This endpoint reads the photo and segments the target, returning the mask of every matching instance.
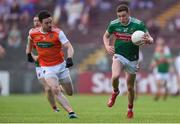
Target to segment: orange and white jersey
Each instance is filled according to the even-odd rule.
[[[35,46],[38,53],[38,59],[41,67],[42,66],[53,66],[61,63],[64,62],[64,54],[62,49],[62,45],[68,42],[69,41],[66,37],[62,30],[58,29],[60,28],[52,27],[52,30],[49,32],[45,32],[47,33],[42,32],[42,31],[41,27],[38,28],[34,28],[30,30],[29,34],[30,38]]]

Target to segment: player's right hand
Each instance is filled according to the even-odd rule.
[[[113,55],[114,55],[115,51],[114,46],[106,46],[106,51],[107,49],[108,54]]]
[[[34,61],[33,57],[32,56],[30,52],[29,54],[28,52],[27,57],[28,62],[29,62],[33,63]]]

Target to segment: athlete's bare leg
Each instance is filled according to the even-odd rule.
[[[43,86],[45,91],[45,93],[50,104],[54,111],[58,111],[58,108],[57,108],[54,96],[50,88],[45,81],[45,79],[44,78],[40,78],[39,81]]]
[[[117,95],[118,97],[119,91],[119,77],[123,67],[122,68],[122,64],[114,57],[113,56],[112,71],[112,77],[111,81],[112,81],[113,92],[111,96],[108,101],[108,107],[112,107],[114,105]]]
[[[119,88],[119,77],[121,73],[123,67],[121,63],[118,61],[120,60],[118,60],[114,57],[113,56],[112,70],[112,80],[111,78],[112,82],[113,90],[116,91],[117,91],[119,90],[118,86]]]
[[[60,80],[62,88],[64,89],[67,94],[67,95],[72,96],[74,91],[71,78],[72,77],[68,76],[65,78]]]
[[[154,100],[159,100],[159,99],[161,95],[161,88],[163,88],[162,83],[164,82],[161,80],[157,80],[156,83],[157,90]]]
[[[73,112],[73,110],[65,96],[63,94],[59,86],[59,82],[56,78],[52,78],[48,77],[50,78],[46,78],[46,80],[53,93],[56,98],[58,102],[68,113]]]
[[[134,89],[134,85],[136,77],[136,74],[134,74],[126,73],[127,86],[128,92],[128,111],[127,116],[128,118],[132,118],[133,116],[133,110],[134,96],[135,92]]]

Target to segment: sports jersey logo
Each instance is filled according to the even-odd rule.
[[[48,42],[44,41],[42,42],[37,42],[37,46],[41,48],[49,48],[55,45],[51,42]]]
[[[134,28],[130,28],[130,29],[129,33],[132,34],[136,31],[135,30]]]
[[[115,35],[117,39],[127,41],[131,41],[131,36],[132,35],[123,33],[115,32],[114,31],[114,35]]]

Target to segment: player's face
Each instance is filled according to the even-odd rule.
[[[128,25],[129,19],[129,15],[130,17],[129,13],[125,11],[120,11],[122,12],[117,12],[117,17],[118,15],[119,20],[121,23],[126,25],[127,23]]]
[[[39,17],[34,17],[33,21],[34,25],[34,27],[39,27],[40,26],[40,22],[38,18]]]
[[[43,30],[47,32],[51,31],[52,26],[53,22],[52,21],[52,17],[48,17],[50,18],[43,19],[42,22],[42,26]]]

